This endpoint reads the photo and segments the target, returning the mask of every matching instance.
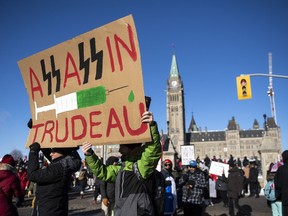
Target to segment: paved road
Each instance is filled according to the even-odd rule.
[[[268,207],[267,202],[264,196],[260,196],[260,198],[248,198],[250,197],[241,198],[239,202],[240,206],[241,206],[239,210],[237,215],[242,216],[272,216],[272,212],[270,208]],[[224,208],[222,202],[218,202],[212,206],[207,207],[204,215],[202,216],[222,216],[229,215],[229,211],[228,208]]]
[[[69,194],[69,216],[98,216],[102,216],[101,211],[101,204],[93,202],[93,191],[87,191],[84,199],[80,199],[79,192],[75,191]],[[239,211],[243,211],[250,212],[247,214],[238,214],[241,216],[272,216],[271,210],[266,203],[266,199],[261,195],[259,199],[244,197],[246,198],[241,198],[239,203],[241,207]],[[214,206],[208,206],[205,210],[204,216],[229,216],[228,208],[224,208],[222,203],[214,199]],[[18,209],[20,216],[31,216],[31,207],[28,206],[31,200],[29,198],[26,202],[27,206]],[[178,215],[179,216],[183,215],[181,210]]]

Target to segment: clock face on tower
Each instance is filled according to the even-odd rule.
[[[175,81],[172,81],[171,85],[174,87],[178,86],[177,85],[177,81],[173,80]]]

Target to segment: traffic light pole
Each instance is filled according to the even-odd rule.
[[[288,79],[288,76],[283,75],[279,75],[271,74],[273,75],[265,74],[258,73],[254,74],[244,74],[242,75],[256,76],[263,76],[270,77],[281,78]]]
[[[274,93],[272,85],[272,77],[279,78],[281,78],[288,79],[288,76],[282,75],[278,75],[272,74],[272,60],[270,60],[269,63],[269,74],[264,74],[260,73],[250,74],[241,75],[240,77],[243,76],[243,77],[248,76],[262,76],[269,77],[269,81],[268,92],[267,92],[270,97],[271,109],[272,115],[274,119],[276,124],[277,124],[276,113],[274,97]],[[238,96],[238,99],[246,99],[243,95],[241,98],[241,95],[239,97],[239,92],[240,90],[240,94],[241,93],[241,89],[239,90],[240,86],[239,88],[237,85]],[[248,99],[252,98],[250,97],[251,98],[246,98]],[[237,78],[240,79],[239,77]],[[238,83],[236,84],[239,85]]]

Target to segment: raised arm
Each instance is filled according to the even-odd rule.
[[[87,163],[94,175],[98,178],[103,181],[106,181],[115,182],[116,180],[117,175],[121,167],[119,166],[112,165],[108,166],[104,165],[92,149],[92,144],[87,142],[84,142],[82,145],[82,150],[85,156]]]
[[[150,128],[150,132],[152,140],[151,142],[147,143],[144,145],[142,154],[140,160],[137,161],[139,171],[143,179],[145,179],[149,177],[153,172],[156,169],[157,165],[162,153],[161,148],[160,135],[158,129],[157,123],[153,120],[153,114],[149,111],[145,111],[147,112],[144,112],[141,119],[142,123],[149,123]]]

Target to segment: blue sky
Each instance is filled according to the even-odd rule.
[[[210,130],[224,130],[227,126],[230,119],[234,116],[241,129],[251,129],[255,118],[262,127],[264,114],[271,116],[269,97],[267,96],[268,82],[268,77],[251,77],[253,98],[250,100],[238,101],[235,78],[241,74],[262,73],[268,74],[268,52],[273,53],[273,74],[288,75],[288,1],[284,0],[192,0],[182,1],[162,0],[154,1],[150,0],[142,1],[115,0],[97,1],[93,0],[45,1],[28,0],[24,1],[16,0],[12,1],[0,1],[0,60],[1,70],[0,89],[2,93],[0,107],[0,157],[14,149],[19,149],[25,154],[29,153],[25,146],[28,133],[27,122],[30,117],[29,100],[20,71],[17,65],[17,61],[125,16],[132,14],[136,26],[140,48],[144,83],[145,94],[152,97],[151,109],[159,125],[159,129],[166,132],[166,83],[169,75],[173,51],[175,53],[181,77],[184,83],[186,118],[186,127],[190,123],[192,112],[198,126]],[[275,97],[277,122],[282,132],[282,144],[283,150],[288,149],[288,96],[288,79],[273,78]]]

